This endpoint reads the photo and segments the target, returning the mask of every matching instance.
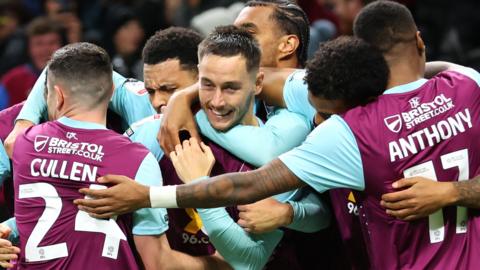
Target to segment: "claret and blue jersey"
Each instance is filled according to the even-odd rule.
[[[121,174],[147,185],[161,185],[161,173],[155,158],[141,145],[132,143],[129,139],[113,132],[98,124],[82,122],[63,117],[57,121],[47,123],[29,128],[24,135],[19,136],[15,144],[13,157],[15,193],[15,215],[19,233],[22,253],[19,268],[28,267],[32,269],[94,269],[98,268],[137,269],[137,264],[134,252],[128,241],[132,235],[161,235],[167,229],[164,209],[140,209],[130,215],[124,215],[107,220],[94,219],[73,204],[73,200],[83,197],[77,190],[84,187],[105,188],[97,183],[97,177],[108,174]],[[124,155],[129,152],[128,159]]]
[[[354,108],[342,116],[334,116],[313,131],[303,145],[280,157],[284,164],[303,181],[321,192],[329,189],[342,187],[363,191],[359,199],[359,214],[372,265],[376,269],[399,268],[419,269],[432,268],[455,269],[471,269],[479,267],[474,254],[478,249],[478,223],[476,211],[458,207],[451,207],[441,210],[418,222],[410,223],[397,220],[387,215],[379,203],[381,195],[392,191],[391,183],[403,177],[422,176],[440,181],[465,180],[478,174],[480,166],[480,160],[474,150],[480,147],[474,138],[478,137],[480,129],[477,125],[480,112],[480,75],[471,69],[443,72],[428,81],[423,79],[387,90],[377,101],[366,106]]]

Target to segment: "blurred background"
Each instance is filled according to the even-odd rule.
[[[105,48],[111,56],[115,70],[125,76],[142,79],[141,51],[147,38],[156,31],[173,25],[193,28],[205,35],[217,25],[231,24],[242,8],[245,1],[238,0],[75,0],[0,0],[0,110],[25,99],[39,74],[54,51],[67,43],[82,41],[92,42]],[[480,17],[477,13],[480,8],[480,1],[472,0],[405,0],[400,2],[408,6],[413,13],[427,46],[428,60],[443,60],[450,61],[480,69],[480,36],[474,27],[480,26]],[[373,0],[297,0],[298,4],[305,10],[309,17],[311,28],[311,39],[309,55],[313,54],[319,43],[337,36],[352,34],[352,21],[361,8]]]

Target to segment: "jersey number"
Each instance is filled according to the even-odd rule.
[[[25,250],[26,262],[34,262],[43,261],[60,258],[68,256],[68,250],[65,242],[56,244],[39,247],[40,243],[60,215],[62,208],[62,201],[58,195],[57,191],[53,185],[46,183],[36,183],[32,184],[19,185],[19,199],[32,198],[42,198],[45,202],[45,209],[31,233],[26,243]],[[75,231],[96,232],[105,234],[104,246],[103,247],[102,256],[114,259],[117,259],[120,240],[126,240],[126,237],[114,219],[104,220],[92,218],[85,211],[78,211],[75,220]],[[94,185],[89,186],[94,189],[105,188],[104,186]]]
[[[459,171],[459,181],[469,180],[469,170],[468,161],[469,161],[467,148],[447,154],[440,156],[443,169],[449,169],[458,167]],[[443,241],[445,233],[442,208],[429,216],[429,227],[430,243],[437,243]],[[404,177],[408,178],[418,176],[425,177],[437,181],[437,178],[432,160],[410,168],[404,171]],[[464,207],[457,207],[456,228],[456,233],[466,233],[467,229],[467,209]]]

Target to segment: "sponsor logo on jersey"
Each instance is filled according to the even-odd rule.
[[[402,120],[400,116],[401,115],[394,115],[384,119],[384,121],[387,127],[393,132],[397,133],[401,130],[402,124]]]
[[[349,214],[351,214],[357,216],[359,215],[358,208],[355,197],[354,196],[353,192],[350,192],[347,198],[348,202],[347,203],[347,207]]]
[[[390,131],[397,133],[404,127],[407,129],[412,129],[417,125],[432,118],[442,114],[454,108],[454,105],[452,99],[447,97],[443,94],[435,96],[432,101],[426,102],[421,103],[419,97],[415,97],[409,100],[409,102],[411,109],[407,112],[402,112],[402,113],[387,117],[384,120],[385,124]]]
[[[49,138],[49,137],[41,135],[37,135],[35,138],[34,143],[34,148],[37,152],[41,152],[44,149],[48,142]]]
[[[142,82],[135,79],[126,79],[128,80],[124,83],[124,87],[130,92],[136,95],[141,96],[142,96],[148,93],[148,92],[145,87],[145,84]]]
[[[97,161],[102,161],[104,155],[103,149],[103,145],[93,144],[95,143],[79,142],[73,142],[58,138],[54,137],[49,137],[41,135],[36,135],[34,142],[34,147],[37,152],[42,152],[48,145],[47,153],[52,154],[74,155]],[[71,138],[77,139],[75,133],[70,134]]]

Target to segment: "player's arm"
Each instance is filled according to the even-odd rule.
[[[227,270],[232,269],[228,263],[219,255],[217,254],[209,256],[199,256],[197,257],[173,250],[170,246],[167,238],[165,234],[157,236],[141,236],[135,235],[134,238],[135,244],[146,270],[153,269],[153,270],[160,269],[193,269],[191,270],[223,269]]]
[[[81,209],[86,211],[97,217],[107,217],[135,209],[147,207],[184,208],[207,208],[251,203],[270,196],[302,187],[307,183],[320,193],[333,188],[348,188],[356,190],[363,190],[365,186],[360,152],[354,136],[346,123],[338,116],[332,116],[309,135],[303,144],[260,168],[249,172],[224,174],[210,179],[185,185],[175,186],[154,187],[150,188],[131,181],[127,177],[110,175],[97,179],[102,183],[118,184],[106,190],[81,189],[80,192],[99,199],[93,200],[75,200]]]
[[[234,269],[261,269],[267,262],[275,247],[282,237],[283,233],[280,231],[276,231],[259,235],[251,235],[247,233],[238,225],[233,220],[224,208],[214,208],[212,209],[197,209],[203,224],[208,233],[210,242],[214,245],[217,250]],[[202,143],[199,145],[194,137],[189,140],[185,140],[182,145],[176,145],[176,151],[171,153],[171,159],[177,173],[181,180],[188,183],[196,179],[204,178],[209,175],[214,164],[215,160],[210,148]]]
[[[151,104],[143,82],[132,79],[127,79],[121,75],[113,71],[112,77],[115,89],[111,100],[109,104],[109,108],[121,116],[124,121],[129,125],[156,113]]]
[[[330,210],[320,199],[319,194],[308,188],[303,188],[286,194],[293,194],[288,198],[284,198],[283,194],[247,205],[238,206],[239,214],[238,224],[244,228],[247,232],[258,233],[268,232],[282,227],[286,227],[290,229],[308,233],[316,232],[329,226],[331,217]]]
[[[163,151],[168,155],[175,150],[175,146],[181,143],[179,133],[181,130],[185,130],[189,132],[191,136],[200,140],[200,137],[198,133],[197,127],[192,110],[192,105],[198,103],[198,84],[195,84],[180,91],[175,92],[171,97],[163,114],[163,121],[159,132],[157,138]]]
[[[425,68],[425,78],[429,79],[441,72],[448,71],[456,71],[462,73],[469,68],[456,64],[448,62],[442,61],[433,61],[431,62],[427,62]]]
[[[203,134],[210,139],[241,159],[257,167],[264,165],[275,158],[302,143],[310,132],[310,125],[302,116],[288,111],[284,109],[275,110],[275,114],[268,119],[264,126],[252,126],[238,125],[226,132],[218,132],[209,124],[206,114],[202,111],[198,112],[196,116],[197,122]]]
[[[109,107],[111,109],[120,115],[129,125],[150,115],[154,114],[154,110],[151,105],[147,94],[138,90],[138,86],[133,86],[134,82],[130,82],[118,73],[113,72],[112,77],[115,89]],[[13,130],[5,140],[5,147],[9,156],[12,154],[15,141],[17,136],[23,133],[25,129],[35,124],[39,124],[41,120],[47,119],[47,106],[45,98],[46,72],[47,68],[45,68],[35,83],[22,109],[16,119],[15,125]]]
[[[147,269],[231,269],[229,265],[219,256],[213,256],[195,257],[179,252],[172,250],[169,245],[165,233],[168,228],[167,215],[166,209],[162,208],[150,209],[152,208],[145,208],[133,212],[133,232],[135,244],[144,264]],[[135,181],[148,186],[162,186],[162,178],[157,159],[152,154],[148,154],[138,170]]]
[[[476,209],[480,209],[480,175],[474,178],[466,181],[439,182],[421,177],[417,177],[401,179],[393,183],[393,187],[399,191],[382,195],[381,205],[385,207],[388,214],[403,220],[415,220],[429,215],[442,208],[453,205],[466,207]]]

